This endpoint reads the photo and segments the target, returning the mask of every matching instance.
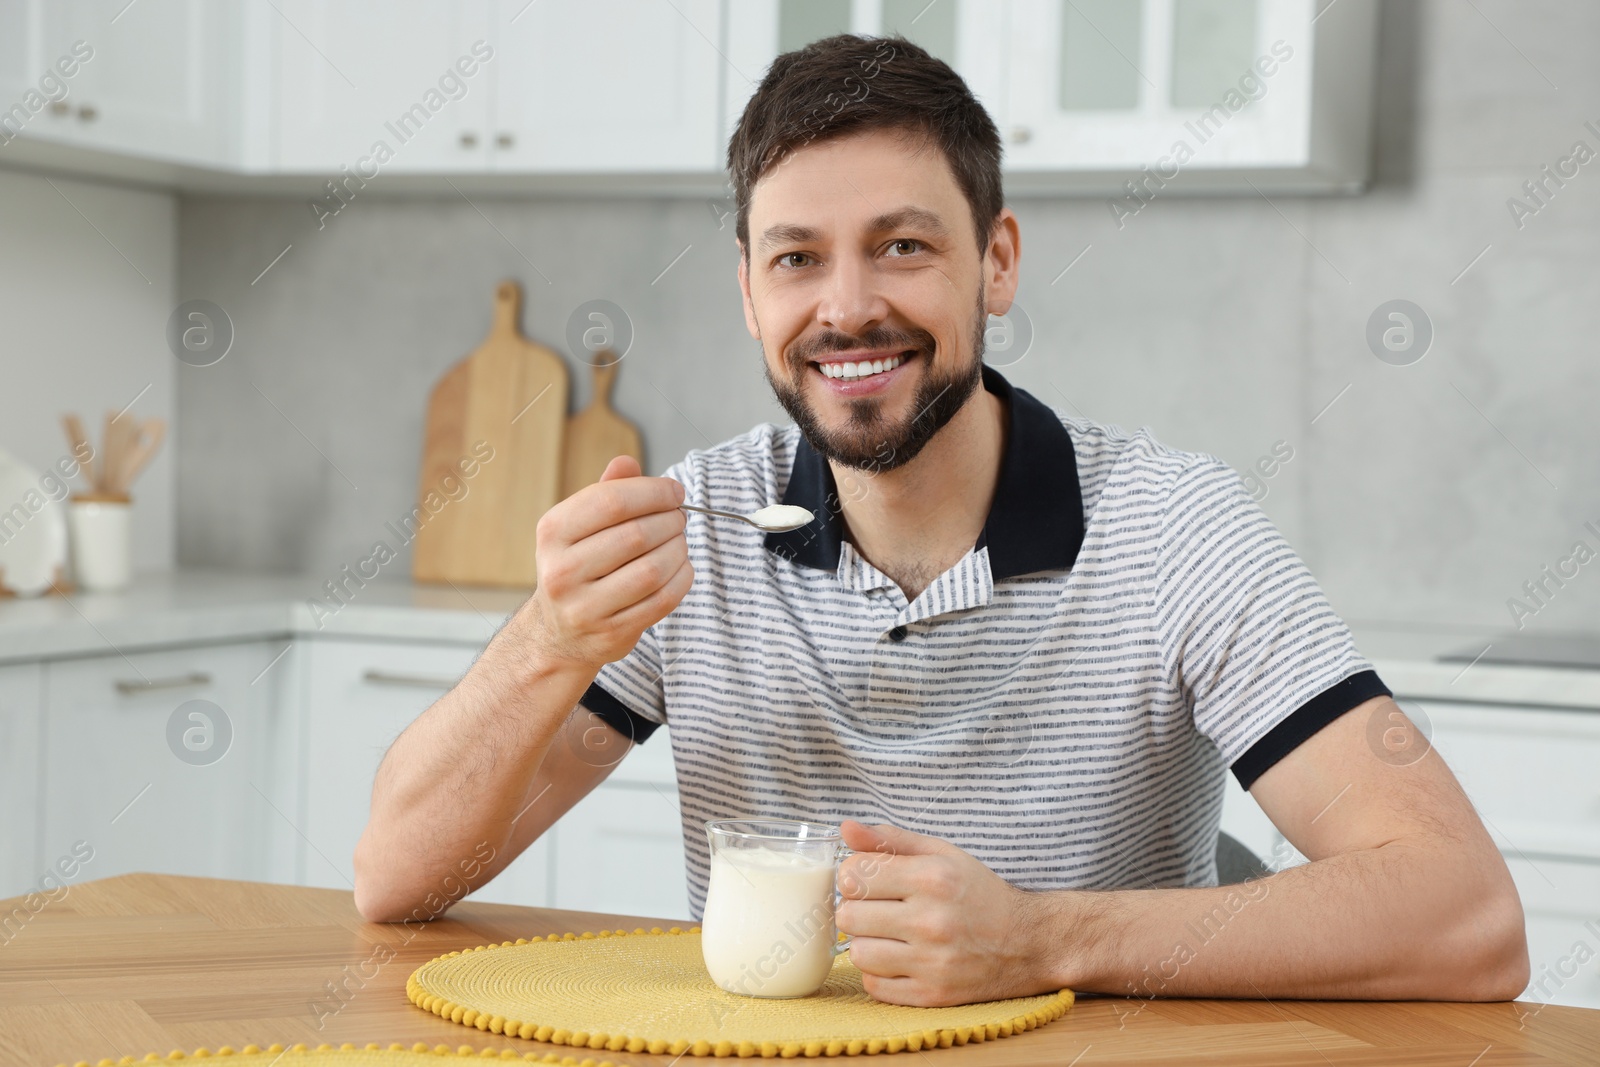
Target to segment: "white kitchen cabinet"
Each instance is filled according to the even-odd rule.
[[[278,171],[323,173],[352,196],[383,173],[456,173],[489,169],[488,132],[496,73],[506,59],[492,40],[492,0],[463,0],[446,4],[408,2],[376,9],[360,0],[275,0],[279,16],[270,24],[277,136],[272,166]]]
[[[5,833],[0,834],[0,898],[27,893],[34,888],[47,863],[38,853],[38,764],[42,710],[42,670],[38,663],[24,663],[0,667],[0,810],[7,813]]]
[[[1252,3],[1248,0],[1228,0],[1223,7],[1235,15],[1187,47],[1215,52],[1210,86],[1200,89],[1183,72],[1196,62],[1183,63],[1182,12],[1202,5],[1176,0],[1082,0],[1014,0],[1011,38],[1013,95],[1006,114],[1007,146],[1013,168],[1038,169],[1066,165],[1112,169],[1155,160],[1168,153],[1176,139],[1187,138],[1195,149],[1194,167],[1291,159],[1304,137],[1310,91],[1309,2]],[[1266,88],[1248,107],[1224,108],[1203,127],[1197,122],[1204,110],[1222,102],[1258,57],[1265,57],[1262,71],[1253,72]],[[1239,92],[1235,105],[1250,98]]]
[[[1525,912],[1531,972],[1529,987],[1520,999],[1540,1005],[1551,1004],[1600,1009],[1600,863],[1588,863],[1507,854],[1507,863],[1516,882]]]
[[[1433,743],[1459,780],[1501,848],[1508,856],[1522,853],[1580,860],[1600,864],[1600,779],[1594,772],[1600,765],[1600,709],[1589,711],[1401,699],[1402,708],[1419,707],[1431,726]]]
[[[0,107],[37,100],[19,141],[0,150],[37,164],[224,190],[230,177],[281,175],[283,187],[304,194],[306,174],[321,179],[323,194],[348,202],[386,174],[414,176],[403,188],[456,195],[443,179],[459,175],[505,192],[494,176],[543,176],[545,189],[575,176],[633,177],[637,188],[706,190],[719,185],[726,142],[750,95],[776,54],[832,33],[902,34],[950,62],[997,121],[1004,140],[1009,194],[1110,193],[1119,225],[1156,197],[1223,189],[1353,191],[1367,180],[1377,0],[939,0],[468,0],[444,5],[412,0],[376,11],[359,0],[275,0],[270,4],[192,0],[0,0]],[[26,96],[79,39],[94,51],[59,102]],[[873,71],[838,86],[840,107],[870,94]],[[53,146],[81,151],[77,155],[28,152]],[[161,170],[149,161],[188,165]]]
[[[717,112],[721,82],[731,73],[719,52],[720,8],[717,0],[584,0],[501,0],[497,53],[492,72],[497,84],[493,120],[493,164],[495,171],[541,173],[714,172],[721,167]]]
[[[31,113],[21,130],[22,138],[201,166],[226,166],[236,161],[241,131],[237,106],[245,89],[238,79],[242,44],[240,5],[195,0],[164,0],[160,3],[127,4],[127,0],[9,0],[0,9],[4,41],[0,46],[0,84],[5,92],[3,108],[20,103]],[[35,114],[28,105],[30,89],[47,101]],[[66,89],[64,94],[45,81],[53,76]]]
[[[1001,129],[1008,193],[1123,193],[1122,183],[1150,165],[1157,175],[1139,190],[1140,199],[1228,187],[1248,191],[1247,176],[1263,187],[1350,191],[1366,181],[1377,9],[1373,0],[1345,0],[1323,19],[1315,0],[958,0],[929,5],[921,0],[755,0],[729,5],[728,55],[734,71],[724,96],[724,137],[731,132],[754,88],[775,55],[832,33],[900,33],[952,64]],[[871,78],[839,88],[841,107],[871,92]]]
[[[552,903],[555,907],[682,920],[689,918],[682,822],[669,737],[664,727],[633,749],[604,782],[560,819],[549,835],[554,839],[555,883]]]
[[[1103,184],[1110,177],[1135,180],[1125,211],[1135,214],[1153,198],[1221,187],[1249,190],[1245,177],[1263,186],[1354,192],[1367,180],[1376,40],[1376,4],[1371,0],[1345,0],[1336,7],[1305,0],[1010,0],[1004,42],[1008,83],[995,116],[1005,143],[1010,191],[1063,191]]]
[[[1438,752],[1454,772],[1508,862],[1526,912],[1532,974],[1527,998],[1537,1002],[1600,1008],[1600,782],[1594,771],[1600,764],[1600,711],[1400,698],[1407,712],[1420,712]],[[1589,961],[1579,968],[1572,962],[1578,957]]]
[[[718,167],[719,5],[716,0],[684,0],[670,5],[651,0],[478,0],[452,5],[412,5],[403,18],[372,19],[368,6],[352,1],[283,0],[283,24],[275,26],[277,103],[275,170],[323,173],[353,197],[382,173],[572,173],[713,171]]]
[[[284,640],[51,660],[44,665],[45,709],[41,793],[43,818],[38,854],[51,864],[81,840],[93,851],[82,877],[99,878],[139,871],[280,882],[293,881],[296,832],[292,820],[297,781],[294,725],[285,721],[275,658],[285,649]]]
[[[31,91],[40,91],[39,99],[25,105],[22,111],[15,114],[0,114],[0,147],[41,114],[48,113],[48,102],[38,83],[57,57],[51,57],[41,69],[38,57],[42,49],[36,42],[40,34],[44,6],[41,0],[0,0],[0,24],[8,31],[0,35],[0,102],[0,108],[10,108],[23,101],[24,95]]]
[[[13,831],[0,838],[0,896],[26,892],[43,871],[83,841],[92,854],[77,879],[144,871],[353,888],[353,851],[368,819],[374,772],[394,738],[466,672],[480,650],[473,644],[302,637],[0,665],[0,800],[12,814]],[[671,744],[664,731],[631,753],[606,781],[471,899],[534,906],[562,906],[673,918],[688,916]],[[638,863],[660,875],[641,880]],[[558,852],[566,877],[557,877]]]
[[[370,813],[370,799],[376,769],[393,740],[467,671],[479,651],[477,646],[310,638],[303,640],[308,655],[306,779],[303,824],[305,849],[302,883],[341,889],[353,889],[353,853]],[[549,896],[549,839],[541,838],[473,898],[546,907]]]
[[[480,651],[476,646],[306,638],[308,720],[303,828],[306,848],[304,884],[351,889],[353,851],[369,816],[373,776],[389,744],[419,715],[463,675]],[[683,855],[670,741],[663,730],[624,759],[611,776],[487,885],[471,895],[472,900],[683,918],[688,916]],[[657,871],[657,876],[640,878],[640,870]]]

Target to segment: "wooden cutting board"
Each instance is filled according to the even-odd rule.
[[[588,406],[568,419],[565,446],[565,470],[562,493],[563,498],[590,484],[597,482],[612,458],[621,455],[631,455],[643,465],[642,441],[639,430],[609,405],[618,367],[615,356],[607,351],[595,353],[597,364],[593,366],[593,398]]]
[[[516,282],[505,281],[496,288],[491,331],[478,349],[447,371],[430,393],[418,496],[419,524],[413,545],[412,574],[415,581],[530,588],[535,584],[535,526],[545,511],[560,499],[563,443],[570,382],[565,363],[555,352],[524,337],[519,328],[522,293]]]

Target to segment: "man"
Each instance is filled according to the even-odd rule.
[[[849,846],[837,919],[873,997],[911,1005],[955,1004],[1061,988],[1137,995],[1498,1000],[1519,995],[1530,974],[1520,902],[1503,860],[1437,754],[1396,767],[1368,737],[1408,725],[1301,562],[1221,461],[1056,413],[981,364],[985,317],[1007,311],[1018,284],[1019,223],[1001,199],[999,138],[987,114],[947,66],[905,41],[833,37],[777,59],[747,107],[729,146],[746,321],[793,428],[763,426],[648,479],[624,457],[538,524],[539,586],[462,681],[397,739],[377,776],[370,822],[356,853],[357,904],[371,920],[404,918],[480,840],[497,850],[472,884],[483,884],[606,776],[616,757],[596,758],[595,736],[641,743],[658,724],[671,723],[695,918],[703,908],[709,866],[703,820],[755,815],[841,822]],[[1242,886],[1218,886],[1214,856],[1226,766],[1309,862]],[[677,511],[683,501],[746,513],[778,499],[815,512],[813,525],[781,536]]]

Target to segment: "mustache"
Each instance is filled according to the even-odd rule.
[[[916,349],[931,352],[936,344],[934,336],[925,330],[904,330],[880,325],[856,337],[836,331],[825,331],[796,343],[789,351],[789,361],[792,366],[799,368],[819,356],[834,352],[862,349]]]

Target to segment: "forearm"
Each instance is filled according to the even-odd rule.
[[[462,879],[464,861],[476,872],[487,848],[500,861],[483,864],[483,872],[470,880],[475,888],[502,867],[515,820],[528,802],[527,792],[553,740],[592,680],[593,675],[545,657],[520,612],[493,640],[461,682],[419,717],[392,745],[376,774],[369,820],[355,853],[356,903],[365,916],[389,920],[407,915],[430,893],[437,894],[444,878]]]
[[[1436,842],[1396,841],[1378,848],[1339,854],[1245,884],[1207,888],[1044,893],[1049,943],[1058,948],[1048,964],[1053,984],[1080,990],[1122,995],[1310,999],[1504,1000],[1520,995],[1528,975],[1520,904],[1500,865],[1475,861],[1471,850]]]

